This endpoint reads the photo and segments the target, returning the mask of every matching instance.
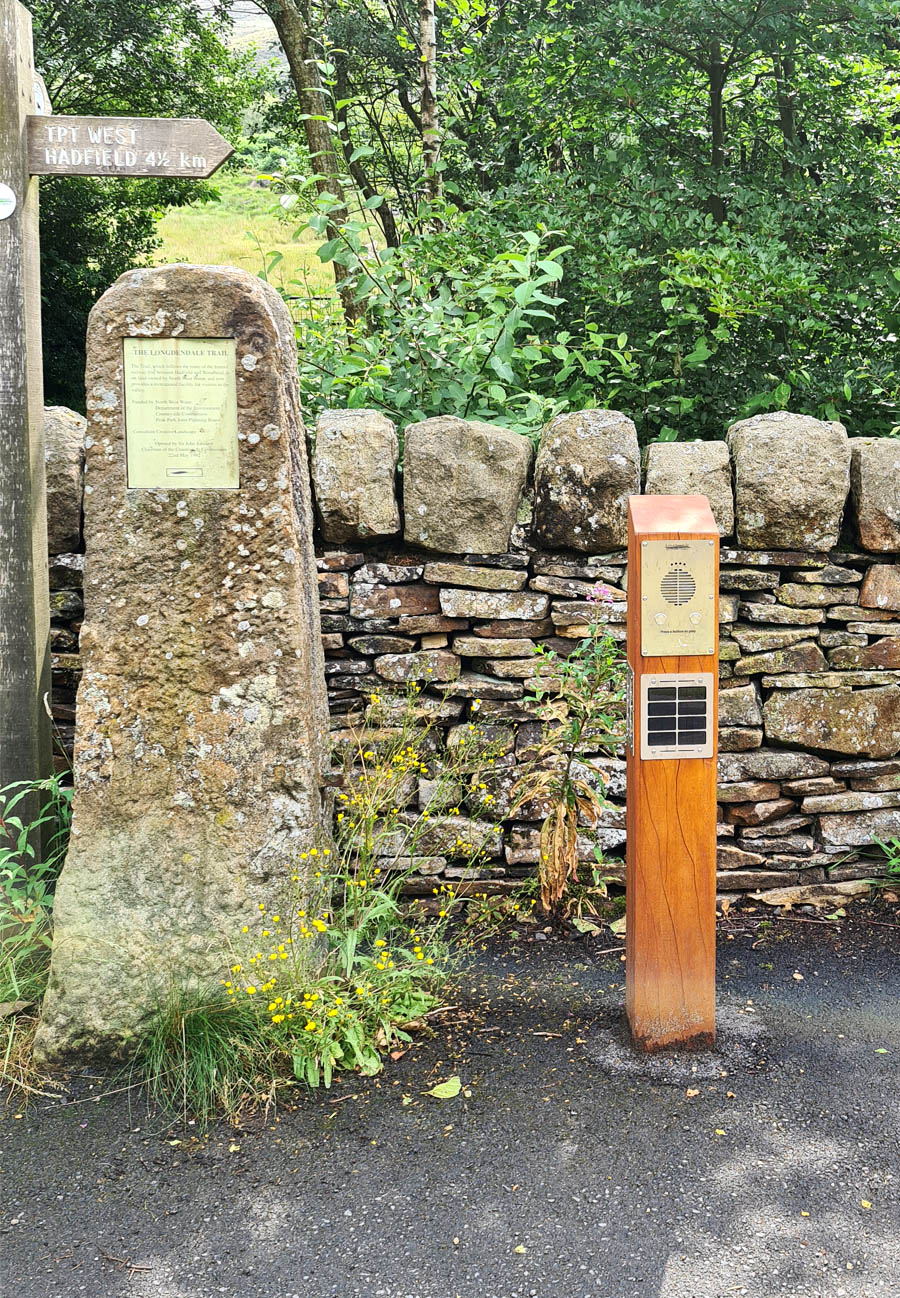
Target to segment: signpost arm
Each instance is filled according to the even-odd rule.
[[[29,175],[26,158],[26,116],[35,111],[31,16],[19,0],[0,0],[0,184],[8,187],[5,219],[0,219],[0,788],[16,780],[39,778],[49,773],[51,758],[50,724],[43,700],[50,689],[49,610],[41,349],[38,182]]]

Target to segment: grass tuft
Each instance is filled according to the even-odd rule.
[[[186,1124],[192,1117],[204,1127],[216,1116],[224,1115],[234,1119],[245,1105],[257,1102],[260,1092],[260,1066],[268,1052],[258,1015],[251,1006],[227,1001],[219,991],[177,986],[163,998],[140,1045],[132,1069],[132,1076],[143,1082],[150,1100],[168,1119]]]

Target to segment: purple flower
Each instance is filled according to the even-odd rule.
[[[613,600],[613,594],[609,587],[602,582],[597,582],[587,596],[589,602],[597,603],[612,604]]]

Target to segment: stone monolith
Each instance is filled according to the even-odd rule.
[[[36,1047],[42,1062],[125,1053],[171,985],[217,980],[227,946],[320,826],[320,774],[327,719],[305,443],[298,398],[294,332],[279,294],[248,273],[232,269],[178,265],[128,272],[101,298],[91,314],[88,339],[83,665],[77,712],[73,831],[56,898],[51,975]]]

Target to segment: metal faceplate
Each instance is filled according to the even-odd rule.
[[[716,720],[714,713],[714,677],[712,673],[689,674],[645,674],[641,679],[640,720],[641,760],[656,760],[713,757]]]
[[[643,657],[710,655],[714,654],[717,611],[715,574],[716,542],[710,539],[688,540],[663,540],[641,541],[641,653]]]

